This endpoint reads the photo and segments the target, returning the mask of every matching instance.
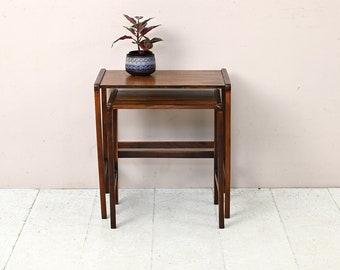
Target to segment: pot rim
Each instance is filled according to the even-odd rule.
[[[143,57],[154,56],[153,52],[151,51],[143,51],[143,52],[141,55],[138,50],[132,50],[134,51],[130,51],[127,55],[127,56],[132,57]]]

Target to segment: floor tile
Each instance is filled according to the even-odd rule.
[[[39,191],[37,190],[21,190],[5,189],[0,191],[0,269],[4,269],[19,236],[33,204]]]
[[[227,220],[227,225],[225,229],[220,231],[222,241],[222,245],[226,269],[230,270],[249,269],[281,269],[288,270],[292,269],[297,270],[297,266],[278,213],[270,190],[268,189],[238,189],[232,190],[231,197],[231,218]]]
[[[16,270],[20,269],[31,270],[55,270],[53,269],[73,270],[77,268],[79,261],[89,221],[93,207],[96,191],[94,190],[41,190],[13,252],[8,264],[5,270]]]
[[[278,189],[273,191],[274,197],[284,224],[290,242],[298,264],[301,270],[329,269],[336,270],[340,269],[340,219],[339,210],[327,189]]]
[[[224,269],[223,259],[220,242],[218,224],[216,216],[216,207],[213,203],[213,194],[211,189],[181,189],[167,190],[157,189],[155,203],[154,230],[152,264],[152,270],[164,270],[169,269],[174,270],[179,269],[192,270],[190,269],[210,270]]]
[[[0,190],[0,270],[35,269],[53,270],[58,269],[69,270],[118,269],[162,270],[173,269],[217,269],[282,269],[289,270],[340,269],[340,207],[340,189],[232,189],[231,218],[226,220],[226,229],[218,229],[217,206],[213,204],[212,189],[140,189],[134,190],[126,189],[120,190],[120,203],[117,207],[117,230],[110,229],[110,219],[101,220],[98,190]]]
[[[336,204],[338,209],[339,209],[340,212],[340,188],[330,188],[328,189],[330,193],[332,198]]]
[[[154,199],[154,190],[133,190],[125,189],[119,191],[120,201],[117,207],[117,229],[110,229],[110,219],[101,220],[99,199],[97,198],[87,235],[80,264],[78,269],[83,270],[98,269],[102,270],[109,269],[139,270],[150,269],[152,244],[152,238]]]

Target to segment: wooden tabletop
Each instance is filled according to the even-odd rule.
[[[99,74],[95,83],[95,86],[100,87],[132,88],[206,88],[211,88],[230,87],[230,82],[226,69],[218,70],[159,70],[149,76],[132,76],[123,70],[108,70],[102,69]]]

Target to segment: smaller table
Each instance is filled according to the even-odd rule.
[[[218,71],[157,71],[151,76],[142,77],[129,75],[124,71],[107,71],[103,68],[98,75],[94,88],[95,92],[96,121],[100,193],[102,217],[107,218],[106,209],[105,192],[110,191],[111,228],[116,228],[116,216],[115,205],[118,201],[118,158],[138,157],[143,158],[155,157],[188,158],[214,158],[214,203],[219,205],[219,227],[224,229],[224,216],[229,218],[230,214],[230,103],[231,91],[229,78],[225,69]],[[214,131],[214,141],[190,141],[150,142],[122,142],[118,140],[117,114],[119,109],[211,109],[215,110]],[[107,101],[108,89],[113,89]]]

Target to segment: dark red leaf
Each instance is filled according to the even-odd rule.
[[[161,25],[157,25],[155,26],[145,27],[141,32],[142,35],[144,36],[145,35],[153,29]]]
[[[142,40],[140,44],[141,48],[145,51],[150,49],[154,46],[153,45],[147,37],[146,39]]]
[[[140,33],[142,29],[142,27],[140,23],[136,24],[134,26],[136,29],[137,33]]]
[[[153,19],[154,18],[149,18],[141,22],[142,27],[144,28],[147,24],[149,20]]]
[[[113,44],[120,40],[131,39],[133,39],[133,37],[125,35],[121,37],[116,40],[112,43],[112,47],[113,45]]]
[[[155,43],[163,40],[160,38],[154,37],[156,38],[152,38],[150,41],[151,43]]]
[[[136,22],[137,21],[133,18],[128,16],[129,15],[124,15],[127,20],[129,20],[130,23],[135,24]]]
[[[129,27],[123,26],[128,30],[134,35],[136,35],[135,29],[131,27]]]

